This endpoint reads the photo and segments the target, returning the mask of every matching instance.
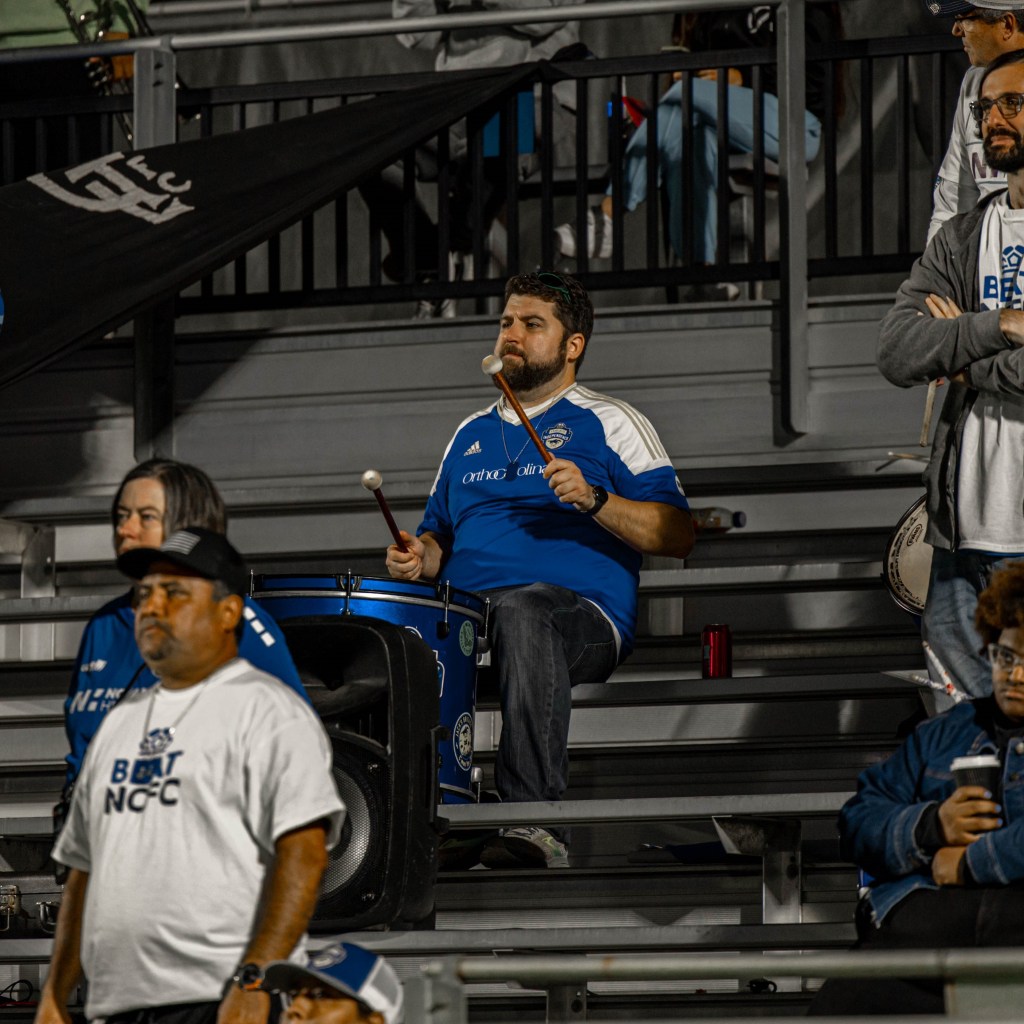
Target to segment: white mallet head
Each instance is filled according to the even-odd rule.
[[[503,367],[502,360],[493,353],[483,358],[481,365],[482,370],[486,375],[493,376],[502,371]]]
[[[380,472],[374,469],[368,469],[363,474],[361,478],[361,483],[364,488],[371,491],[377,490],[381,487],[382,481],[382,476]]]

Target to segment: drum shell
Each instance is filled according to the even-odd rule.
[[[464,802],[476,799],[470,784],[472,762],[476,688],[476,655],[486,607],[481,599],[468,592],[429,583],[340,574],[328,576],[263,575],[255,578],[253,597],[280,623],[313,616],[362,615],[402,626],[417,635],[433,650],[438,666],[440,722],[448,734],[440,739],[438,777],[443,802]]]

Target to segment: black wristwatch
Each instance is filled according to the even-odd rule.
[[[594,505],[589,509],[582,510],[585,515],[592,516],[596,515],[604,506],[607,502],[609,496],[607,490],[603,487],[599,485],[592,486],[592,492],[594,500]]]
[[[238,967],[231,981],[240,989],[244,991],[256,991],[260,989],[263,981],[263,969],[257,964],[253,962],[247,962]]]

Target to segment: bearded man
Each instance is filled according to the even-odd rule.
[[[930,585],[922,622],[922,635],[960,689],[972,698],[992,693],[991,670],[980,651],[974,621],[977,598],[999,566],[1024,555],[1024,285],[1020,274],[1024,256],[1024,49],[997,57],[985,71],[970,111],[982,138],[985,159],[992,168],[1006,173],[1008,189],[990,194],[974,209],[944,223],[912,270],[880,326],[878,366],[890,381],[905,388],[943,378],[950,380],[925,477],[929,522],[926,539],[934,548]]]
[[[693,527],[684,493],[653,426],[631,406],[581,387],[576,381],[593,325],[593,308],[586,290],[571,277],[545,273],[519,275],[508,280],[495,350],[508,383],[553,459],[546,463],[504,397],[463,421],[446,450],[416,537],[404,534],[407,552],[392,544],[386,555],[390,575],[404,580],[440,579],[490,598],[492,661],[497,668],[502,712],[502,730],[495,769],[495,783],[503,802],[559,801],[567,785],[571,686],[604,681],[631,649],[636,622],[639,570],[644,553],[684,558],[693,547]],[[553,822],[549,828],[508,827],[476,851],[485,866],[568,867],[566,833]]]

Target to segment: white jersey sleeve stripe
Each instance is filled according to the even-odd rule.
[[[594,413],[602,424],[608,446],[619,455],[631,473],[637,474],[672,465],[664,447],[649,420],[627,403],[578,386],[573,392],[566,396],[570,401]]]

